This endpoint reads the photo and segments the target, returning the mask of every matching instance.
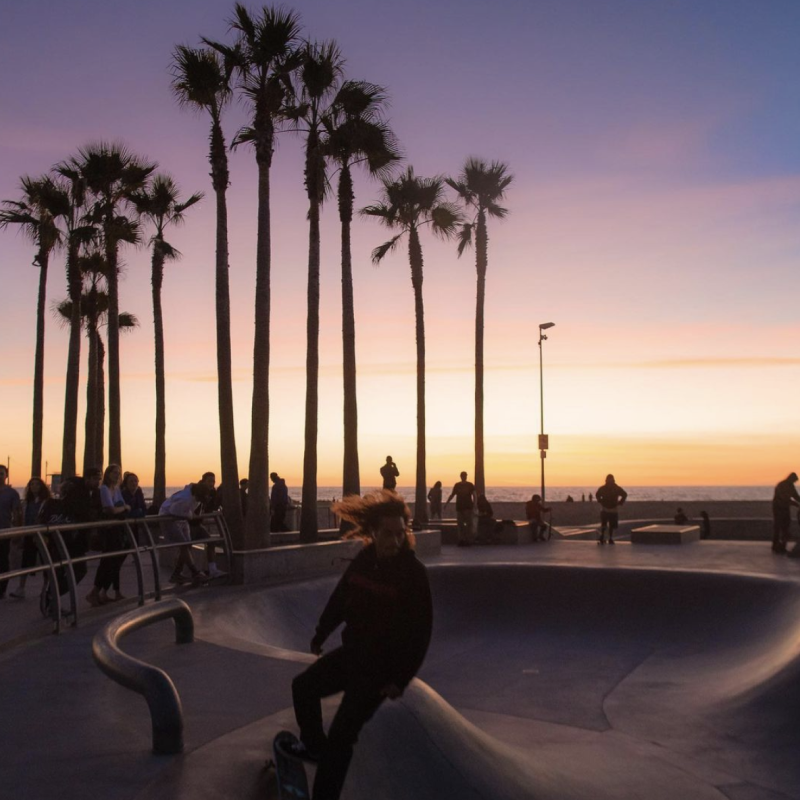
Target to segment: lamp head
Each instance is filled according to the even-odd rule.
[[[547,322],[539,325],[540,332],[541,331],[551,328],[555,326],[555,323],[551,322]]]

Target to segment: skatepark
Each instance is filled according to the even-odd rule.
[[[434,637],[420,676],[397,702],[386,702],[362,733],[343,796],[352,800],[410,798],[730,798],[734,800],[800,798],[800,563],[772,555],[763,543],[702,541],[676,547],[619,543],[616,548],[597,548],[592,541],[555,540],[545,545],[459,549],[445,545],[439,555],[426,556],[434,599]],[[308,640],[337,577],[331,576],[269,586],[221,586],[179,592],[195,615],[195,642],[178,646],[169,621],[139,631],[125,640],[125,651],[168,672],[181,695],[185,729],[185,752],[177,756],[152,756],[149,713],[142,698],[106,678],[91,660],[92,637],[120,610],[100,609],[60,635],[5,636],[0,658],[0,682],[5,718],[2,736],[6,796],[33,798],[90,796],[136,800],[276,797],[274,774],[264,768],[273,736],[282,728],[295,729],[290,697],[291,678],[309,661]],[[7,601],[0,609],[2,631],[13,608]]]

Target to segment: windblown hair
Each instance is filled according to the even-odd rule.
[[[110,483],[110,476],[113,470],[117,470],[121,472],[119,465],[113,464],[109,464],[106,468],[103,474],[102,480],[102,484],[110,487],[114,485]]]
[[[399,516],[404,518],[406,526],[406,546],[413,549],[415,542],[414,537],[410,530],[411,513],[407,504],[396,492],[386,489],[381,489],[369,493],[362,497],[355,495],[346,497],[332,506],[333,513],[351,523],[356,527],[344,534],[343,538],[361,538],[368,542],[372,540],[372,532],[377,529],[382,518]]]

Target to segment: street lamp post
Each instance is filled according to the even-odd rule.
[[[540,366],[540,420],[541,424],[539,442],[541,469],[541,493],[542,503],[544,503],[546,498],[545,493],[545,462],[546,454],[549,444],[548,439],[545,435],[544,430],[543,380],[543,371],[542,342],[548,338],[544,331],[555,326],[553,322],[539,324],[539,338],[538,342]]]

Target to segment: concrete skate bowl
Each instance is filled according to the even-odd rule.
[[[508,564],[487,566],[440,566],[429,568],[435,607],[435,630],[429,654],[419,678],[398,702],[385,704],[361,736],[344,797],[353,800],[372,798],[520,798],[727,798],[746,800],[800,796],[800,584],[744,575],[628,569],[601,569]],[[225,607],[224,616],[199,611],[200,636],[227,645],[305,661],[308,641],[335,581],[323,579],[249,593]]]

